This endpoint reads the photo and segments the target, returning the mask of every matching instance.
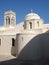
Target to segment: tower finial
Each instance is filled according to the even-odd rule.
[[[31,14],[33,12],[32,8],[31,10]]]

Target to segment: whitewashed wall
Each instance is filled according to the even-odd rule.
[[[12,38],[16,39],[14,38],[16,38],[15,35],[0,35],[1,42],[0,49],[0,55],[11,55],[14,50],[15,51],[14,49],[13,51],[12,45]]]

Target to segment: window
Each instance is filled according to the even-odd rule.
[[[30,21],[30,29],[32,29],[32,23]]]
[[[6,24],[10,24],[10,18],[7,16],[6,20]]]
[[[24,28],[24,25],[23,26]]]
[[[1,45],[1,38],[0,40],[0,47]]]
[[[23,42],[23,38],[22,36],[22,40]]]
[[[8,21],[10,25],[10,18],[8,18]]]
[[[39,28],[39,21],[37,21],[37,24]]]
[[[6,26],[7,24],[7,18],[6,20]]]
[[[12,38],[12,46],[15,46],[15,40],[16,39]]]

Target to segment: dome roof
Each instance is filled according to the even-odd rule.
[[[40,16],[38,14],[34,13],[30,13],[26,15],[25,20],[36,19],[40,19]]]

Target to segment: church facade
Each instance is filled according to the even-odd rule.
[[[6,11],[4,14],[4,26],[0,26],[0,55],[10,55],[17,56],[18,57],[20,53],[20,56],[23,56],[20,58],[26,59],[24,58],[29,59],[31,59],[33,56],[33,59],[38,58],[36,57],[40,58],[41,57],[41,53],[40,50],[42,50],[38,47],[40,47],[39,43],[41,39],[40,35],[38,38],[37,36],[45,33],[49,34],[48,33],[47,31],[49,30],[49,24],[44,24],[44,21],[38,14],[34,13],[30,13],[25,16],[24,21],[18,24],[16,24],[16,16],[15,12],[11,11]],[[35,38],[36,36],[37,38],[38,39]],[[42,44],[43,42],[44,41],[41,42]],[[37,53],[38,51],[39,53],[40,54]],[[37,50],[32,50],[35,49]],[[24,48],[24,52],[23,50]],[[45,41],[47,43],[46,41],[48,40]],[[33,45],[34,44],[36,45]]]

